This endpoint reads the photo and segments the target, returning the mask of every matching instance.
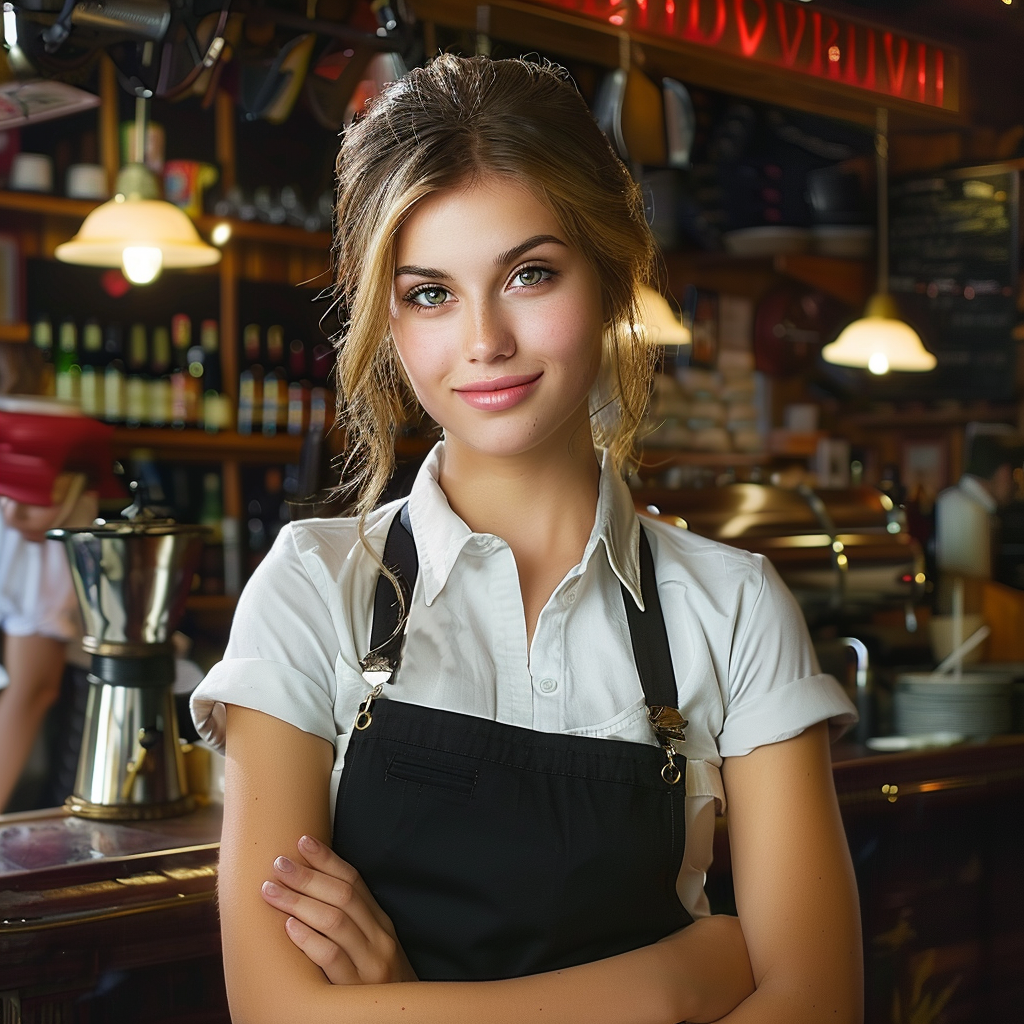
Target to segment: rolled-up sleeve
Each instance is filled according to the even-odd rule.
[[[728,691],[722,730],[716,741],[722,757],[745,755],[757,747],[791,738],[815,723],[828,720],[834,736],[858,721],[855,708],[834,677],[821,673],[800,608],[770,562],[757,555],[762,572],[748,613],[740,616],[730,656]]]
[[[336,694],[336,665],[340,645],[327,604],[308,573],[296,545],[293,528],[286,526],[244,589],[235,614],[223,660],[213,667],[191,698],[192,715],[201,738],[214,747],[223,750],[225,727],[225,705],[234,704],[266,713],[333,743],[336,735],[333,712]]]

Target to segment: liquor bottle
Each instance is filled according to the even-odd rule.
[[[172,356],[170,334],[167,326],[156,326],[153,332],[150,364],[151,374],[148,390],[148,422],[155,426],[165,426],[170,423],[171,411],[171,390],[170,377]]]
[[[281,325],[275,324],[268,328],[266,336],[266,352],[265,365],[266,371],[263,383],[262,432],[265,436],[274,436],[287,421],[287,387],[284,375],[284,332]]]
[[[202,403],[202,418],[205,431],[212,433],[229,429],[231,424],[230,405],[228,399],[221,392],[221,371],[219,345],[219,326],[216,320],[209,319],[202,322],[200,330],[200,343],[203,364],[202,385],[203,390]]]
[[[101,327],[95,319],[90,319],[83,325],[82,340],[81,388],[81,407],[84,415],[101,419],[104,414],[102,381],[103,355],[103,337]]]
[[[243,329],[243,357],[245,365],[239,377],[238,433],[247,434],[260,427],[262,419],[263,383],[263,368],[260,362],[261,356],[260,326],[252,322]]]
[[[66,318],[60,325],[58,337],[58,350],[55,362],[55,388],[57,397],[67,401],[80,403],[81,369],[78,352],[78,334],[75,322]]]
[[[225,587],[225,570],[223,536],[223,511],[220,475],[215,472],[208,472],[203,475],[203,500],[198,523],[209,531],[204,538],[204,546],[200,564],[201,589],[204,594],[223,594]]]
[[[126,393],[122,333],[120,325],[112,324],[107,326],[104,335],[104,355],[105,363],[103,383],[104,391],[104,417],[108,422],[117,423],[123,422],[125,418]]]
[[[149,383],[146,377],[148,358],[148,349],[146,329],[142,323],[132,324],[129,334],[127,369],[128,375],[125,390],[125,419],[127,427],[136,428],[148,421],[148,395]]]
[[[332,346],[322,343],[313,348],[313,384],[310,401],[310,430],[319,429],[323,434],[328,423],[333,421],[334,402],[332,388],[336,358]]]
[[[53,328],[48,315],[43,314],[33,323],[32,336],[32,342],[42,358],[43,364],[40,383],[40,393],[47,396],[55,396],[55,373],[53,343]]]
[[[176,430],[194,425],[196,416],[195,386],[190,372],[189,355],[192,333],[191,319],[185,314],[177,314],[172,317],[171,326],[172,358],[171,391],[171,423]]]
[[[287,431],[289,435],[302,435],[307,427],[311,383],[306,377],[306,362],[305,347],[301,339],[293,339],[289,347],[289,380],[287,400]]]

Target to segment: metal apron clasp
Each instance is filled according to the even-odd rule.
[[[684,774],[674,762],[675,750],[671,741],[685,742],[685,729],[689,722],[682,717],[678,709],[667,706],[654,705],[647,708],[647,717],[666,756],[666,763],[661,770],[661,777],[670,785],[676,785]]]

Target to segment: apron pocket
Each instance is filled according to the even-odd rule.
[[[468,799],[473,793],[477,779],[477,770],[439,762],[429,758],[420,758],[396,754],[389,761],[386,773],[388,778],[423,786],[431,786],[445,790]]]

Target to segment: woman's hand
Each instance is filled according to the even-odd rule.
[[[289,915],[284,929],[292,942],[314,963],[321,968],[331,982],[338,985],[375,984],[418,980],[400,944],[391,921],[375,901],[356,870],[323,844],[308,836],[302,836],[297,847],[308,867],[283,856],[274,861],[274,880],[265,882],[262,887],[263,898],[271,905]]]

